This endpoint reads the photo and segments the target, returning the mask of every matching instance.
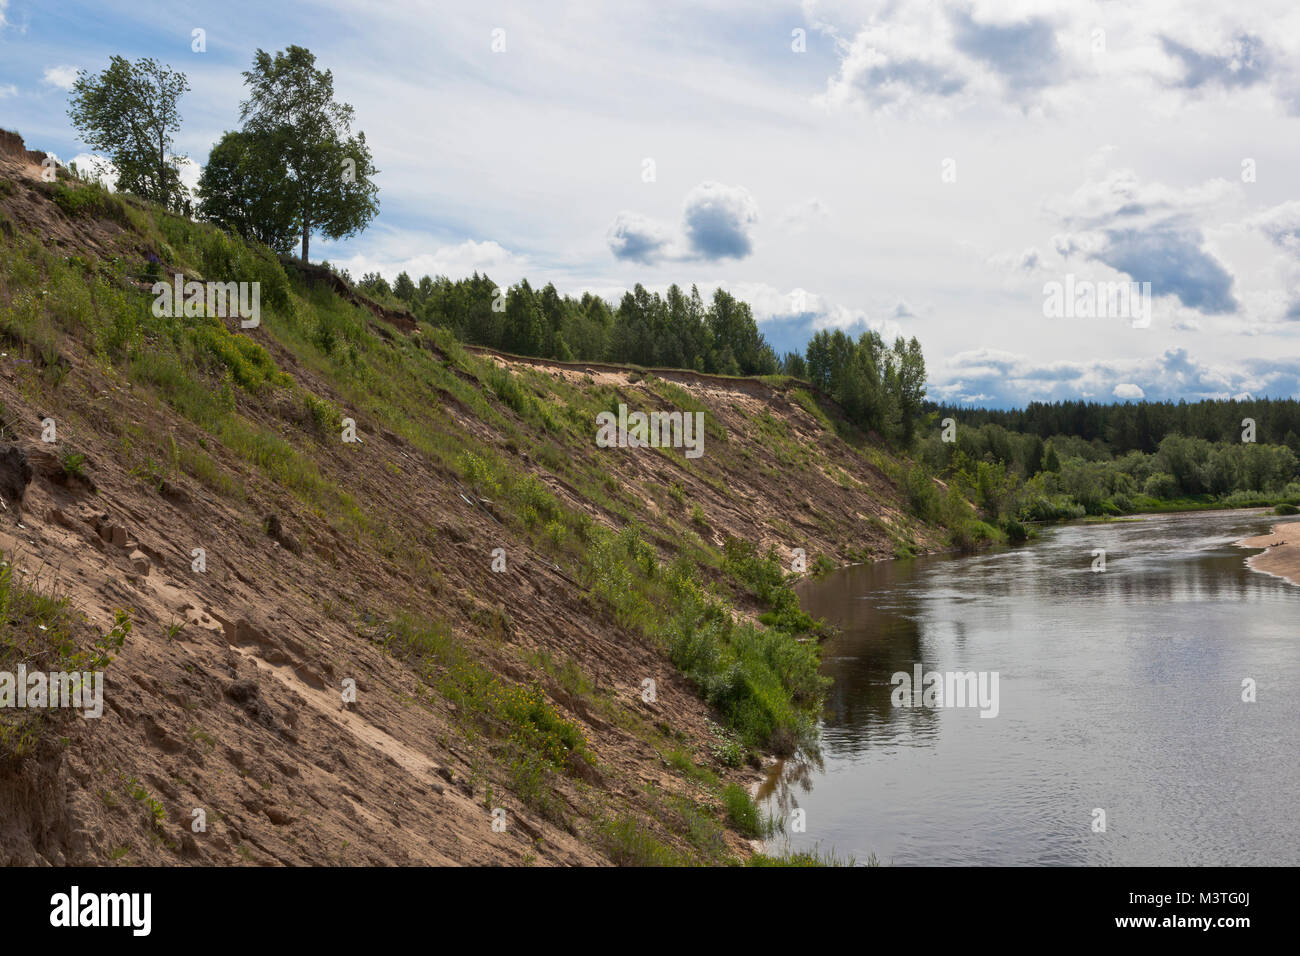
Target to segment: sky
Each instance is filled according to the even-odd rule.
[[[243,78],[255,51],[306,45],[333,74],[336,97],[351,104],[376,158],[381,212],[363,234],[336,242],[313,237],[311,252],[352,273],[464,276],[482,270],[503,286],[521,280],[616,298],[630,286],[724,288],[751,303],[761,330],[780,354],[824,328],[918,337],[925,352],[931,399],[1001,408],[1074,397],[1101,401],[1300,396],[1300,7],[1290,0],[1147,2],[743,2],[474,2],[167,3],[0,0],[0,124],[65,160],[88,156],[65,112],[77,70],[102,71],[112,54],[159,59],[190,77],[176,149],[200,165],[222,132],[238,127]],[[1140,293],[1101,316],[1083,296],[1119,283]]]

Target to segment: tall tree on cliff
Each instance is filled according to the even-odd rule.
[[[274,56],[258,48],[252,69],[243,74],[251,96],[240,105],[244,130],[259,161],[284,172],[284,198],[293,210],[301,236],[301,259],[308,261],[310,235],[317,231],[334,240],[362,231],[378,212],[377,187],[373,181],[376,171],[362,131],[352,135],[353,107],[334,101],[332,72],[317,70],[314,55],[304,47],[292,46]]]
[[[83,140],[93,149],[106,152],[117,172],[117,188],[180,210],[187,195],[179,177],[179,165],[186,158],[172,153],[172,135],[179,130],[181,120],[176,101],[190,88],[186,76],[147,57],[133,63],[118,55],[111,56],[109,67],[97,76],[81,70],[71,90],[69,115]]]

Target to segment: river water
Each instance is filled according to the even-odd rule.
[[[939,556],[850,567],[799,586],[803,607],[843,629],[823,645],[823,673],[835,681],[828,692],[820,760],[790,760],[776,767],[758,792],[763,808],[786,821],[786,832],[769,842],[771,850],[817,848],[865,862],[873,853],[882,864],[1093,865],[1300,864],[1300,587],[1245,567],[1247,552],[1231,542],[1267,530],[1280,520],[1262,512],[1175,514],[1114,523],[1055,526],[1027,545],[969,557]],[[890,678],[919,664],[927,671],[986,672],[989,692],[997,675],[997,716],[983,718],[977,706],[893,706],[901,692]],[[1245,679],[1255,681],[1255,703],[1242,702]],[[1105,571],[1094,571],[1096,549],[1104,549]],[[796,832],[795,809],[802,810],[804,832]]]

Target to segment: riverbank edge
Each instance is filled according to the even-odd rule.
[[[1244,538],[1234,543],[1238,547],[1264,549],[1246,559],[1247,566],[1253,570],[1280,578],[1295,586],[1300,586],[1300,519],[1276,523],[1268,534]]]

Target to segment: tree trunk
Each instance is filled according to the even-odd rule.
[[[310,232],[310,224],[304,219],[302,234],[301,260],[304,265],[308,263],[309,236]]]

